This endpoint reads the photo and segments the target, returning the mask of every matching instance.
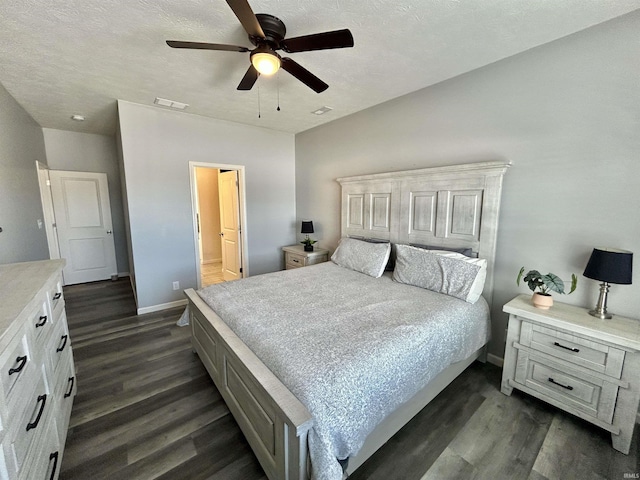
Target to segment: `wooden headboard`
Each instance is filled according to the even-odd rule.
[[[421,244],[446,247],[470,247],[478,257],[487,259],[488,264],[487,275],[483,295],[491,306],[493,291],[493,277],[500,203],[503,177],[510,164],[502,162],[484,162],[477,163],[338,178],[342,188],[341,235],[388,240],[393,243],[408,244]]]

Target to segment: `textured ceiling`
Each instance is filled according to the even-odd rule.
[[[274,14],[286,23],[288,37],[346,28],[352,31],[355,41],[354,48],[289,54],[292,58],[331,86],[319,95],[283,71],[271,78],[261,77],[252,91],[242,92],[235,90],[249,64],[248,53],[171,49],[165,43],[166,39],[235,44],[252,47],[234,14],[224,0],[0,0],[0,82],[42,127],[113,135],[116,123],[116,98],[151,106],[156,96],[190,104],[186,112],[296,133],[469,71],[637,9],[639,0],[391,0],[346,1],[334,0],[249,0],[254,12]],[[325,105],[334,109],[321,117],[310,113]],[[83,114],[87,120],[81,123],[70,120],[71,114]],[[277,113],[278,87],[281,111]]]

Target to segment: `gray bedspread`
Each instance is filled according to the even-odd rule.
[[[273,273],[207,287],[197,292],[262,361],[308,409],[314,418],[314,425],[309,434],[309,448],[312,465],[312,478],[319,480],[340,480],[343,472],[337,460],[356,455],[367,436],[387,415],[409,399],[446,367],[467,357],[488,341],[490,328],[488,306],[482,298],[475,304],[434,292],[395,282],[387,275],[377,279],[327,262],[319,265]]]

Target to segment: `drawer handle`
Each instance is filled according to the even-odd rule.
[[[49,461],[50,464],[52,460],[54,461],[53,466],[51,473],[50,480],[54,480],[57,469],[59,456],[59,452],[57,451],[55,452],[50,454]]]
[[[10,375],[21,372],[25,366],[27,362],[27,357],[26,355],[24,356],[19,356],[16,358],[16,362],[17,366],[14,368],[9,369],[8,375],[9,374]]]
[[[73,391],[75,381],[75,377],[69,377],[68,382],[70,384],[68,392],[64,394],[64,398],[66,398],[70,397]]]
[[[37,328],[41,327],[45,325],[47,321],[47,316],[45,315],[43,315],[39,317],[39,321],[37,323],[36,321],[35,327]]]
[[[37,403],[40,403],[40,409],[36,418],[34,422],[32,423],[28,423],[26,427],[26,431],[29,432],[28,431],[37,427],[40,420],[44,411],[47,396],[48,395],[44,394],[37,397]]]
[[[62,295],[62,293],[60,292],[57,292],[55,295],[54,293],[53,300],[58,300]]]
[[[565,389],[569,390],[573,390],[574,388],[571,386],[566,385],[559,383],[552,378],[550,377],[549,376],[548,381]]]
[[[572,352],[577,353],[581,350],[580,349],[569,347],[563,345],[557,342],[554,342],[554,345],[561,348],[568,350]]]
[[[68,338],[68,334],[67,336],[66,334],[61,336],[62,344],[59,348],[56,349],[56,352],[62,352],[66,346]]]

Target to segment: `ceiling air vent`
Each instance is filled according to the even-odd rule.
[[[184,103],[174,101],[158,97],[156,97],[154,101],[154,103],[158,105],[172,108],[182,110],[186,109],[189,105]]]

